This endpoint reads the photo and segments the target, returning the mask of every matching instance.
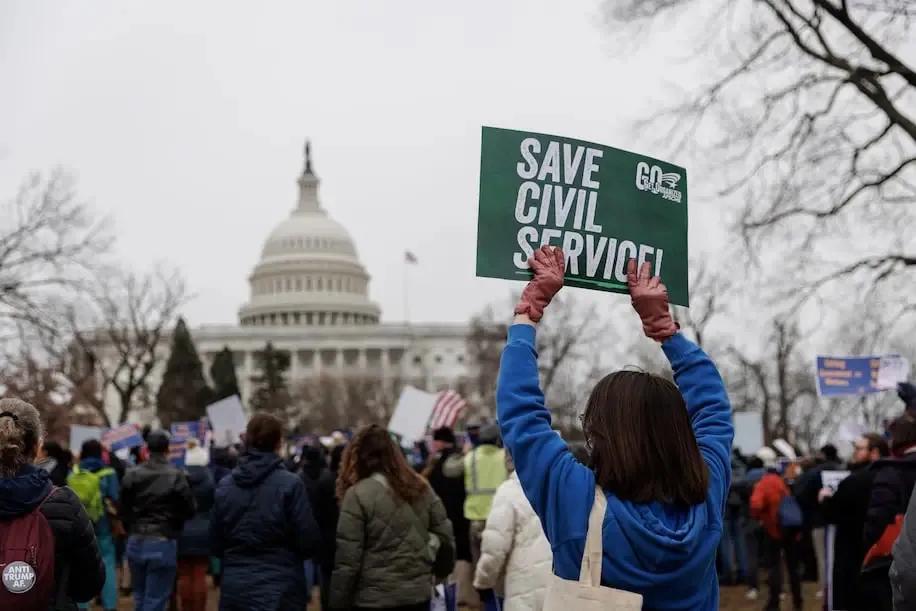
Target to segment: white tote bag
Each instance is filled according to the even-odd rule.
[[[631,592],[601,586],[601,569],[603,553],[602,530],[607,504],[606,498],[600,487],[596,487],[595,499],[590,513],[583,557],[578,581],[565,580],[553,575],[544,602],[543,611],[636,611],[642,609],[642,596]]]

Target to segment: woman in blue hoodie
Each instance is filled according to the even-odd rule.
[[[715,365],[700,348],[680,334],[669,313],[666,289],[658,277],[651,278],[648,263],[637,272],[635,260],[628,263],[628,281],[632,301],[647,336],[659,342],[672,367],[677,386],[658,376],[634,371],[614,372],[594,386],[583,417],[583,429],[591,454],[591,468],[579,464],[553,429],[538,378],[536,327],[547,305],[563,284],[565,257],[561,250],[544,247],[528,260],[535,274],[522,295],[502,358],[497,389],[498,417],[504,441],[513,456],[523,489],[543,524],[554,555],[554,571],[561,579],[576,580],[579,576],[588,523],[597,483],[608,498],[603,525],[602,585],[642,594],[644,609],[718,610],[718,587],[714,560],[721,533],[724,502],[730,479],[730,451],[734,433],[726,391]]]

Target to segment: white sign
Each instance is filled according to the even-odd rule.
[[[848,470],[826,470],[821,472],[822,484],[822,488],[829,488],[834,493],[835,493],[839,485],[850,473]]]
[[[407,385],[402,392],[388,425],[388,430],[401,436],[404,441],[412,442],[423,439],[439,394],[426,392]]]
[[[223,399],[207,406],[207,414],[209,418],[213,436],[213,442],[216,447],[225,447],[240,442],[240,435],[245,432],[247,421],[242,403],[237,395]]]
[[[882,389],[895,389],[898,383],[907,381],[909,375],[910,365],[906,358],[899,355],[886,355],[881,357],[876,386]]]
[[[764,433],[762,415],[758,412],[733,412],[735,432],[733,447],[738,448],[743,455],[748,456],[752,456],[764,446]]]
[[[78,454],[83,443],[88,440],[93,439],[101,441],[102,435],[107,429],[101,427],[77,425],[71,425],[70,432],[69,446],[71,453]]]

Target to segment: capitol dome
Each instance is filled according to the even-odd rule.
[[[366,325],[379,323],[380,309],[369,299],[368,288],[370,278],[360,261],[352,238],[344,227],[328,216],[318,200],[319,180],[313,171],[309,144],[306,143],[304,171],[298,180],[300,201],[290,215],[271,232],[262,248],[261,258],[250,276],[250,299],[239,311],[240,324],[244,326],[269,326]]]

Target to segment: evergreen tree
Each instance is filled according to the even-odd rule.
[[[240,395],[237,378],[233,354],[227,345],[223,350],[216,355],[210,369],[210,375],[214,388],[215,395],[213,400],[218,400],[235,395]]]
[[[196,420],[204,416],[206,406],[213,401],[213,392],[206,383],[203,373],[203,365],[199,357],[191,335],[184,320],[179,318],[173,331],[171,350],[156,398],[158,416],[164,427],[168,427],[173,422]]]
[[[251,379],[255,385],[250,402],[252,410],[257,411],[263,410],[282,416],[291,403],[291,398],[287,386],[285,375],[290,366],[290,356],[288,352],[275,350],[272,343],[268,342],[265,348],[259,355],[259,373]]]

